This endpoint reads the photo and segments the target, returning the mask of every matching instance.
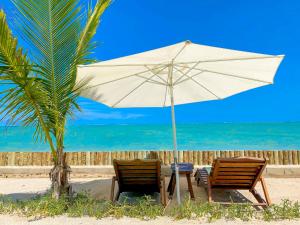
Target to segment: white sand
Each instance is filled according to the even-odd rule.
[[[72,225],[125,225],[129,224],[132,225],[164,225],[168,224],[181,225],[185,225],[189,224],[193,225],[195,224],[210,225],[222,225],[226,224],[231,225],[229,224],[236,225],[254,225],[252,224],[259,225],[300,225],[300,220],[286,221],[267,222],[261,221],[251,221],[247,222],[239,221],[231,221],[219,220],[212,223],[194,220],[186,220],[175,221],[170,218],[166,217],[161,217],[154,220],[146,221],[142,221],[137,219],[129,218],[114,219],[112,218],[106,218],[99,220],[92,218],[87,217],[77,218],[73,218],[62,216],[51,218],[46,218],[38,220],[33,221],[29,221],[25,218],[14,216],[0,215],[0,224],[3,225],[59,225],[63,224]]]
[[[69,225],[86,224],[114,224],[118,225],[125,224],[136,225],[157,224],[161,225],[170,223],[175,224],[206,224],[204,221],[186,221],[188,220],[174,221],[168,217],[163,217],[150,221],[142,221],[135,219],[127,218],[117,219],[107,218],[100,220],[93,218],[83,217],[85,218],[69,218],[65,216],[61,216],[53,218],[47,218],[29,222],[27,218],[5,215],[0,215],[0,225],[8,224],[15,225],[39,224],[44,225],[51,224],[60,224],[65,223]],[[0,178],[0,194],[16,199],[24,199],[32,197],[35,193],[43,193],[49,188],[50,182],[48,178]],[[272,202],[277,203],[286,198],[292,200],[296,200],[300,201],[300,178],[288,178],[284,179],[280,178],[267,178],[266,180]],[[94,197],[98,199],[108,199],[110,192],[111,178],[79,178],[71,180],[75,191],[87,191]],[[219,191],[214,193],[214,201],[224,201],[232,199],[239,202],[246,201],[254,201],[254,199],[248,191],[235,192],[229,191]],[[224,224],[245,225],[251,224],[264,225],[276,224],[281,225],[299,225],[300,221],[279,221],[270,223],[261,221],[244,222],[240,221],[227,221],[221,220],[213,223],[213,224],[218,225]],[[197,187],[195,182],[193,180],[193,187],[197,201],[205,201],[207,197],[206,193],[203,187]],[[187,189],[186,180],[181,177],[181,193],[182,197],[188,194]],[[176,203],[175,197],[169,204],[169,207]],[[260,185],[258,184],[257,189],[262,194]]]

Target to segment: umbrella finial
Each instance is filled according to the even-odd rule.
[[[191,44],[192,42],[190,40],[186,40],[185,43],[187,44]]]

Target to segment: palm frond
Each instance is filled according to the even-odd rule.
[[[6,16],[3,10],[0,10],[0,74],[10,73],[11,71],[16,72],[17,77],[21,77],[23,76],[24,68],[25,67],[29,64],[25,54],[23,52],[21,48],[17,48],[17,39],[13,37],[11,32],[7,24],[6,17]]]
[[[87,15],[87,19],[86,24],[84,28],[81,33],[78,45],[77,52],[76,63],[77,65],[90,63],[91,61],[92,60],[88,57],[91,53],[91,49],[92,51],[95,47],[95,43],[91,41],[93,40],[92,39],[96,33],[97,29],[99,26],[101,17],[105,11],[109,6],[111,4],[111,0],[98,0],[93,10],[89,7]]]
[[[47,131],[46,122],[47,124],[47,117],[43,115],[42,107],[49,106],[51,102],[49,97],[44,89],[40,80],[32,74],[32,69],[33,67],[26,55],[21,48],[18,48],[18,41],[13,35],[7,23],[5,13],[0,9],[0,85],[4,83],[3,90],[1,93],[0,104],[0,113],[2,121],[7,119],[9,124],[21,123],[25,126],[33,125],[37,128],[35,133],[37,138],[46,138],[50,143],[52,151],[54,151],[54,147]],[[9,81],[10,85],[6,84]]]
[[[111,4],[111,0],[98,0],[95,5],[93,10],[91,2],[88,7],[87,13],[87,17],[85,25],[82,30],[79,38],[78,43],[75,59],[73,66],[73,70],[70,72],[72,73],[70,83],[71,90],[70,91],[70,97],[65,99],[64,105],[69,105],[73,108],[80,110],[80,105],[76,104],[76,100],[79,95],[81,91],[85,86],[87,82],[83,82],[75,86],[76,75],[77,69],[77,65],[90,63],[95,61],[89,57],[92,52],[91,51],[95,48],[95,44],[92,40],[99,26],[101,17],[105,11],[109,6]],[[72,115],[73,113],[68,109],[62,113],[65,114]]]
[[[43,81],[44,86],[51,98],[56,114],[50,117],[54,119],[53,124],[59,124],[61,119],[61,114],[59,113],[64,106],[61,103],[63,99],[67,98],[71,76],[72,65],[74,64],[76,53],[78,40],[78,36],[80,29],[80,19],[81,17],[79,4],[79,0],[42,0],[38,1],[34,0],[12,0],[20,13],[19,24],[17,24],[20,32],[27,42],[34,49],[33,53],[37,55],[35,63],[39,65],[42,71]]]

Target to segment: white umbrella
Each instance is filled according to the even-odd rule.
[[[195,44],[189,41],[185,41],[177,44],[141,53],[88,65],[84,65],[78,66],[77,77],[77,84],[83,81],[87,82],[87,87],[83,90],[81,95],[115,108],[140,107],[164,107],[171,106],[173,134],[174,156],[175,165],[177,165],[178,160],[174,105],[213,100],[223,99],[232,95],[254,88],[272,84],[277,69],[284,56],[280,55],[269,55],[246,52],[213,47]],[[176,172],[177,199],[180,204],[178,166],[175,166]]]

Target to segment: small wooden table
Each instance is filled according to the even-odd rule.
[[[191,199],[194,200],[195,198],[192,186],[191,180],[191,176],[193,172],[193,164],[189,163],[178,163],[179,167],[179,175],[185,175],[187,180],[188,188],[190,195]],[[172,173],[170,181],[168,185],[167,191],[169,192],[169,199],[172,199],[176,184],[175,167],[175,163],[171,164]]]

